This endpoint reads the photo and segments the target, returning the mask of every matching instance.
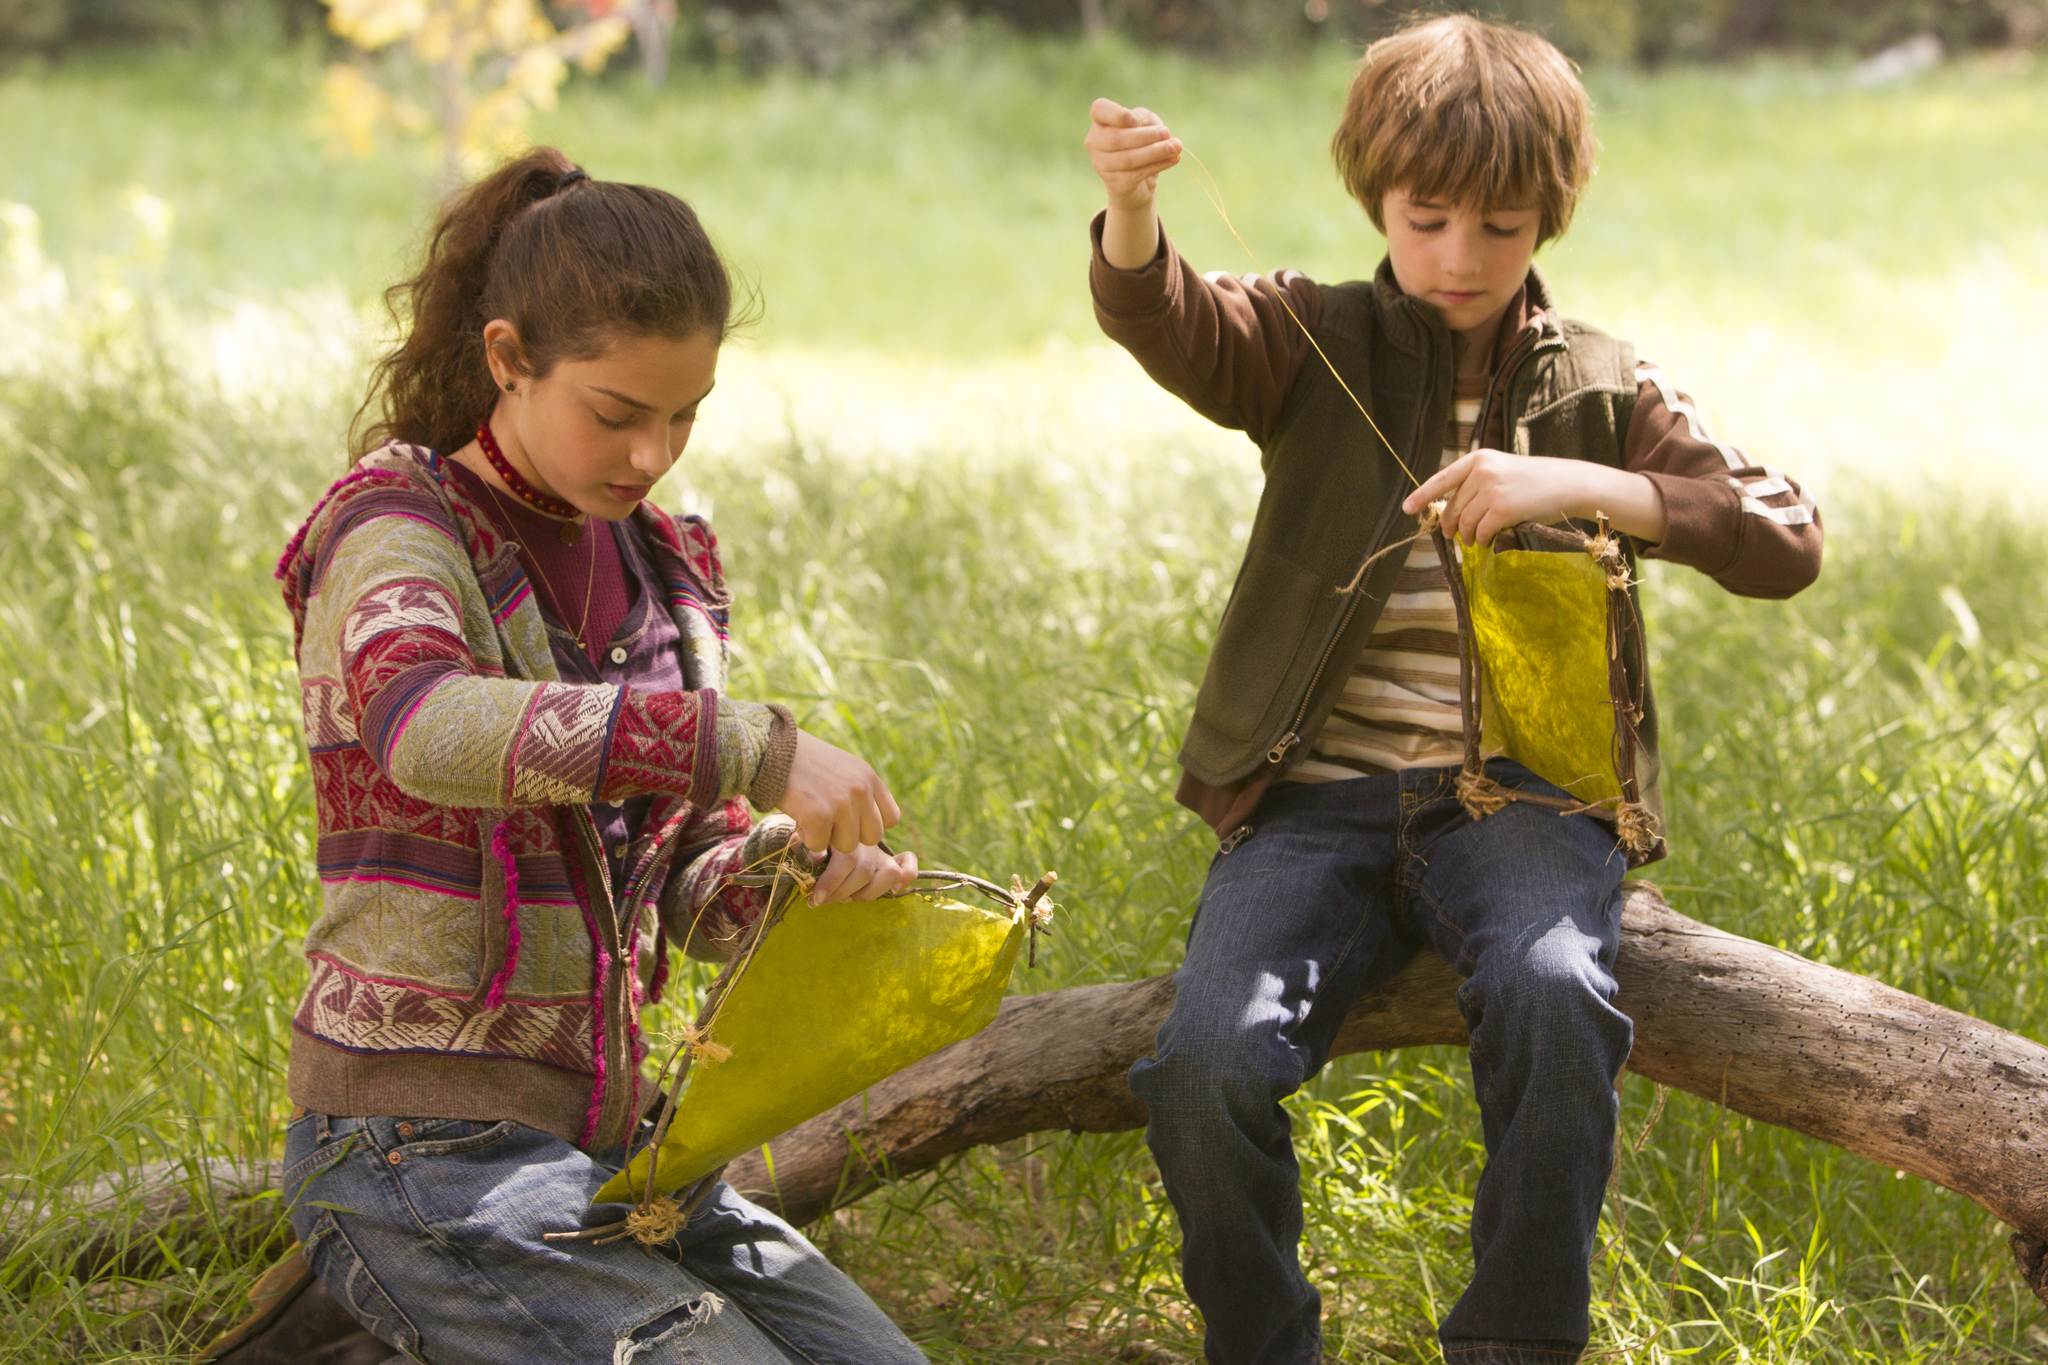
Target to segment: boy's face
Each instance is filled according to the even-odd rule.
[[[1407,191],[1396,189],[1384,195],[1382,211],[1393,273],[1403,292],[1437,307],[1452,332],[1470,332],[1496,324],[1511,298],[1523,284],[1537,244],[1541,213],[1535,209],[1482,211],[1474,207],[1411,198]]]

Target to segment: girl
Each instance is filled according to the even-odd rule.
[[[698,517],[673,519],[645,500],[685,447],[733,318],[728,273],[688,205],[661,190],[592,180],[557,151],[539,148],[466,190],[440,214],[421,273],[391,293],[405,338],[375,369],[356,466],[318,504],[279,565],[294,623],[318,813],[323,908],[305,943],[313,978],[293,1023],[286,1186],[293,1224],[322,1283],[364,1326],[407,1358],[447,1365],[543,1361],[892,1362],[924,1359],[865,1296],[791,1228],[722,1185],[657,1257],[630,1243],[545,1242],[542,1234],[617,1219],[624,1208],[589,1208],[655,1098],[640,1086],[640,1006],[661,997],[671,944],[712,955],[765,909],[761,893],[725,883],[793,838],[830,853],[812,901],[868,899],[910,884],[916,863],[877,848],[898,807],[869,764],[797,730],[785,708],[726,697],[728,597],[711,531]],[[747,803],[786,814],[753,825]]]

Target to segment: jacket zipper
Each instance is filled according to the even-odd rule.
[[[1526,332],[1511,349],[1497,382],[1489,386],[1476,419],[1474,430],[1476,437],[1483,439],[1487,422],[1498,396],[1508,391],[1518,370],[1534,352],[1541,340],[1540,331],[1532,338]]]
[[[1267,763],[1274,765],[1282,764],[1289,750],[1302,742],[1299,732],[1310,706],[1321,677],[1359,602],[1364,595],[1365,584],[1361,579],[1322,649],[1300,703],[1287,731],[1267,754]],[[1362,573],[1366,561],[1381,550],[1383,542],[1399,510],[1400,502],[1396,500],[1390,504],[1370,541],[1357,573]]]
[[[1287,753],[1301,742],[1299,732],[1323,673],[1363,593],[1362,581],[1339,619],[1318,660],[1305,693],[1287,731],[1267,754],[1267,763],[1277,765],[1284,762]],[[1482,433],[1496,395],[1506,391],[1511,384],[1515,373],[1540,342],[1539,333],[1535,340],[1521,340],[1510,352],[1499,383],[1490,387],[1479,416],[1476,430]],[[1380,543],[1393,519],[1392,508],[1377,531],[1366,555],[1367,560],[1381,549]]]
[[[1327,641],[1312,673],[1310,681],[1288,730],[1267,754],[1268,763],[1277,765],[1284,761],[1287,752],[1301,742],[1298,731],[1304,720],[1317,686],[1338,641],[1342,636],[1350,618],[1365,591],[1362,581],[1351,597]],[[1383,524],[1375,538],[1375,546],[1385,530]],[[1376,551],[1368,550],[1368,557]]]

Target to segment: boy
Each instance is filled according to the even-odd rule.
[[[1441,497],[1445,534],[1482,544],[1516,523],[1605,516],[1645,554],[1692,566],[1745,596],[1789,597],[1818,573],[1822,528],[1799,486],[1708,437],[1689,401],[1626,344],[1556,314],[1532,254],[1564,230],[1593,167],[1589,103],[1568,62],[1547,42],[1459,15],[1417,24],[1371,47],[1358,69],[1332,149],[1341,178],[1388,242],[1373,280],[1320,286],[1297,274],[1202,277],[1185,264],[1160,230],[1153,190],[1182,147],[1151,112],[1096,100],[1087,145],[1109,199],[1095,223],[1091,283],[1099,322],[1163,387],[1261,446],[1266,480],[1242,569],[1216,637],[1183,751],[1180,795],[1220,836],[1155,1056],[1132,1068],[1131,1088],[1150,1108],[1148,1140],[1183,1226],[1183,1280],[1205,1317],[1207,1358],[1222,1365],[1318,1362],[1320,1297],[1299,1270],[1299,1178],[1281,1100],[1321,1067],[1348,1007],[1427,947],[1457,967],[1488,1156],[1472,1215],[1473,1280],[1438,1329],[1455,1365],[1576,1361],[1589,1337],[1589,1259],[1612,1158],[1619,1072],[1631,1049],[1631,1022],[1611,1005],[1625,854],[1606,811],[1566,815],[1522,801],[1475,820],[1453,789],[1463,751],[1454,607],[1430,541],[1373,558],[1416,532],[1418,514]],[[1646,697],[1636,768],[1647,807],[1657,812],[1655,712]],[[1486,776],[1532,794],[1563,795],[1520,765],[1493,758]]]

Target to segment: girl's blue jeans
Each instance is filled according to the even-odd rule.
[[[1217,1365],[1312,1365],[1320,1360],[1320,1297],[1298,1265],[1303,1216],[1288,1116],[1279,1103],[1325,1064],[1339,1025],[1357,997],[1390,980],[1418,950],[1438,953],[1465,978],[1456,1000],[1472,1034],[1470,1057],[1487,1154],[1470,1225],[1474,1277],[1438,1329],[1450,1365],[1555,1365],[1577,1359],[1589,1336],[1590,1257],[1612,1159],[1618,1105],[1614,1083],[1631,1049],[1632,1023],[1612,1005],[1624,858],[1610,829],[1593,819],[1519,802],[1475,822],[1455,799],[1455,769],[1428,768],[1330,783],[1276,785],[1253,815],[1254,834],[1212,863],[1155,1055],[1134,1065],[1129,1084],[1151,1110],[1147,1138],[1182,1226],[1184,1284],[1205,1318],[1207,1359]],[[1562,794],[1518,764],[1494,760],[1487,773],[1508,786]]]
[[[787,1224],[722,1184],[674,1240],[648,1255],[635,1243],[546,1242],[541,1234],[616,1221],[628,1211],[624,1205],[590,1205],[593,1194],[618,1169],[551,1135],[514,1123],[424,1118],[346,1118],[307,1113],[287,1130],[285,1188],[294,1227],[325,1287],[370,1331],[410,1359],[434,1365],[532,1365],[536,1362],[609,1362],[613,1365],[900,1365],[925,1359],[859,1288]]]

